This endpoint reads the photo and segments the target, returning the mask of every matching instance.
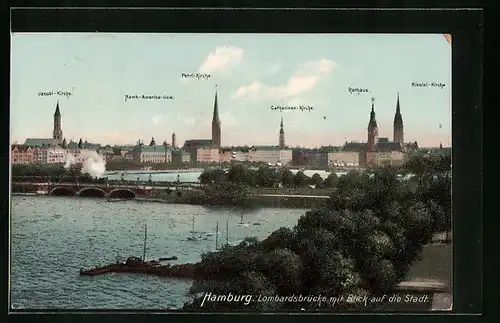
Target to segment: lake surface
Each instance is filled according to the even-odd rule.
[[[219,221],[219,243],[226,243],[226,221],[229,225],[229,243],[237,243],[249,235],[263,239],[280,227],[292,227],[307,210],[299,209],[266,208],[244,213],[240,210],[227,208],[210,208],[201,206],[124,201],[110,203],[105,200],[77,197],[52,197],[12,196],[11,246],[11,306],[17,309],[168,309],[181,308],[185,302],[192,299],[186,294],[192,282],[144,275],[114,274],[92,277],[79,276],[79,269],[116,262],[118,253],[122,260],[131,255],[142,256],[144,237],[144,224],[147,223],[148,236],[146,259],[153,259],[175,255],[179,259],[168,263],[185,263],[199,261],[202,252],[215,249],[215,235],[208,237],[206,241],[186,241],[191,234],[193,217],[195,221],[195,232],[214,232]],[[243,215],[243,223],[251,223],[245,226],[240,224]],[[259,222],[261,226],[254,226],[253,222]]]
[[[187,172],[164,172],[154,171],[150,173],[137,173],[124,171],[116,173],[115,171],[112,172],[107,172],[102,175],[102,177],[108,177],[109,180],[119,180],[122,178],[125,180],[135,180],[146,181],[150,179],[150,177],[152,181],[166,181],[171,182],[179,180],[181,182],[199,182],[198,178],[203,173],[199,171]],[[317,172],[322,178],[326,179],[331,172],[326,171],[322,170],[305,170],[304,174],[310,177]],[[336,174],[339,176],[346,174],[346,172],[337,172]],[[294,174],[298,172],[298,170],[290,170]]]

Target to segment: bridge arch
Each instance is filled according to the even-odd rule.
[[[58,196],[72,196],[76,195],[76,191],[71,187],[65,186],[57,186],[50,190],[49,195]]]
[[[115,198],[136,198],[136,193],[133,191],[129,189],[123,188],[116,188],[118,189],[114,189],[109,192],[108,197]]]
[[[106,192],[101,189],[97,187],[87,187],[82,189],[78,192],[76,193],[80,196],[87,197],[104,197],[106,196]]]

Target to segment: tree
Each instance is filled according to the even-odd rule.
[[[330,173],[323,183],[323,186],[326,187],[331,188],[335,187],[338,181],[338,177],[336,173],[335,172],[331,172],[333,173]]]
[[[256,181],[257,185],[264,187],[273,187],[278,183],[278,179],[279,177],[276,171],[267,166],[262,166],[257,170],[256,177]]]
[[[445,178],[437,176],[434,180],[424,181],[415,192],[408,189],[406,182],[399,181],[394,167],[374,169],[372,173],[351,172],[339,179],[329,202],[322,207],[309,211],[299,219],[294,229],[280,228],[263,240],[248,239],[237,246],[225,246],[222,251],[205,254],[196,266],[199,277],[193,285],[200,292],[216,292],[221,295],[229,293],[275,295],[288,296],[292,294],[312,295],[316,294],[333,295],[348,293],[379,295],[386,293],[405,276],[411,265],[418,257],[424,245],[430,242],[434,233],[446,226],[447,216],[444,206],[451,198]],[[273,302],[278,308],[317,308],[318,304],[311,303]],[[217,309],[242,308],[241,305],[220,303],[209,305]],[[243,307],[250,310],[261,309],[262,304],[255,303]],[[199,306],[201,299],[196,297],[185,308]]]
[[[223,169],[214,169],[212,170],[205,170],[199,177],[200,183],[203,184],[219,184],[224,182],[227,180],[227,176]]]
[[[243,207],[252,207],[252,201],[251,194],[249,186],[242,183],[236,183],[227,181],[223,181],[214,183],[210,188],[206,190],[201,204],[210,205],[233,205]]]
[[[229,168],[227,175],[228,180],[235,183],[242,183],[247,185],[254,186],[256,181],[253,172],[243,165],[239,164],[235,164]]]
[[[323,186],[322,185],[324,181],[322,177],[317,173],[314,173],[311,179],[314,186],[315,185],[317,187]]]
[[[294,185],[297,187],[303,187],[309,184],[310,178],[305,175],[304,172],[300,171],[299,171],[295,174],[294,179]]]
[[[282,171],[281,176],[281,184],[285,187],[291,187],[294,183],[294,174],[287,168],[286,168]]]

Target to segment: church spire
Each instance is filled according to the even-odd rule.
[[[59,100],[57,100],[57,102],[55,112],[53,118],[53,139],[57,140],[59,144],[62,142],[63,137],[61,123],[61,115],[59,107]]]
[[[279,148],[281,148],[281,149],[285,148],[285,138],[283,122],[283,116],[281,119],[279,135]]]
[[[371,102],[372,100],[372,106],[370,114],[369,127],[370,128],[378,128],[378,127],[375,115],[374,106],[375,99],[372,96]]]
[[[214,103],[213,118],[213,122],[220,122],[218,108],[217,88],[217,85],[216,84],[215,97]]]
[[[62,115],[60,113],[59,104],[59,100],[57,100],[56,109],[54,115],[54,116],[58,116]]]
[[[216,86],[215,94],[214,107],[213,113],[212,128],[212,143],[215,147],[220,148],[221,146],[221,123],[219,117],[218,105],[217,92],[217,84]]]
[[[396,111],[394,119],[394,126],[398,125],[402,125],[403,123],[400,108],[399,91],[397,95],[397,100]]]
[[[399,92],[398,91],[397,99],[396,110],[394,118],[393,129],[393,142],[399,142],[402,146],[404,142],[404,140],[403,121],[401,113],[399,96]]]

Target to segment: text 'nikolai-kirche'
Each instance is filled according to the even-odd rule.
[[[412,82],[411,86],[414,87],[437,87],[441,89],[443,89],[445,86],[445,84],[436,82]]]
[[[68,91],[58,91],[52,90],[54,91],[40,91],[38,94],[38,96],[54,96],[52,95],[64,96],[68,97],[73,95],[74,94]]]
[[[152,100],[162,100],[160,99],[167,100],[173,100],[174,98],[173,96],[165,95],[127,95],[126,93],[125,98],[125,102],[128,100],[133,99]]]
[[[211,75],[210,74],[198,73],[181,73],[181,78],[188,78],[205,79],[210,79],[211,77]]]

